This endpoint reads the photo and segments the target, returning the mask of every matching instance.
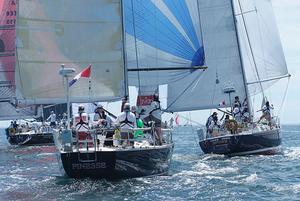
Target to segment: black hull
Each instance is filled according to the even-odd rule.
[[[168,170],[170,163],[172,155],[173,149],[173,144],[160,147],[140,149],[140,148],[128,150],[128,149],[121,150],[103,151],[98,151],[91,153],[81,153],[77,152],[67,153],[61,153],[61,161],[64,169],[66,173],[69,177],[76,178],[82,178],[86,177],[95,178],[118,179],[140,177],[154,175],[159,175],[166,174]]]
[[[12,145],[33,145],[50,144],[54,144],[53,135],[52,133],[33,134],[18,134],[10,135],[8,131],[8,129],[6,129],[6,134],[8,142]]]
[[[272,154],[277,153],[281,144],[281,135],[279,129],[274,130],[264,131],[258,133],[238,135],[223,136],[212,138],[207,139],[199,142],[201,148],[205,154],[213,153],[214,154],[222,154],[230,156],[240,155],[263,154]]]

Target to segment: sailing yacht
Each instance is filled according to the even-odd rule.
[[[279,118],[275,116],[261,121],[254,120],[260,109],[254,102],[258,97],[264,104],[272,99],[266,95],[266,91],[271,88],[274,83],[282,79],[290,78],[287,68],[270,0],[256,0],[252,1],[242,0],[199,0],[198,5],[202,39],[204,64],[209,68],[203,72],[193,72],[185,78],[168,85],[168,110],[173,112],[193,110],[215,109],[214,113],[219,113],[219,121],[223,113],[228,115],[228,120],[233,125],[223,128],[217,125],[211,129],[204,128],[198,131],[200,146],[204,153],[209,153],[231,155],[274,153],[280,149],[281,139]],[[239,98],[240,102],[239,108],[243,113],[244,107],[248,109],[250,119],[246,122],[240,121],[234,116],[233,111],[235,97]]]
[[[53,142],[52,133],[44,130],[44,132],[41,131],[37,132],[37,127],[41,127],[41,125],[37,125],[39,122],[35,122],[33,127],[32,122],[28,121],[23,121],[22,126],[18,127],[16,119],[23,119],[32,120],[36,114],[38,105],[28,105],[24,107],[16,104],[15,100],[16,96],[15,73],[16,56],[15,45],[15,39],[16,33],[15,29],[16,17],[16,0],[9,0],[7,1],[0,1],[0,17],[1,15],[0,24],[0,67],[1,71],[0,76],[0,108],[1,112],[0,116],[0,120],[14,120],[14,126],[11,125],[10,127],[6,129],[6,135],[8,140],[10,144],[15,145],[23,145],[49,143]],[[27,127],[25,130],[25,126]]]
[[[132,66],[131,58],[137,55],[131,48],[138,46],[134,41],[143,42],[139,38],[138,23],[144,15],[137,10],[143,8],[149,13],[153,11],[154,7],[147,8],[143,3],[152,3],[148,1],[113,1],[95,0],[88,3],[84,0],[64,0],[63,5],[61,0],[43,1],[18,1],[17,26],[17,42],[18,62],[16,66],[16,83],[18,91],[22,96],[21,102],[25,104],[33,104],[84,103],[107,102],[120,101],[123,97],[128,96],[128,86],[144,87],[148,88],[148,84],[139,76],[141,85],[136,85],[134,76],[141,73],[136,68],[149,68],[142,63]],[[86,177],[101,178],[123,178],[167,174],[173,150],[172,130],[168,128],[161,129],[151,122],[147,128],[140,128],[146,137],[138,139],[126,139],[131,142],[126,145],[118,143],[125,139],[120,139],[117,126],[108,128],[94,125],[90,121],[89,126],[82,136],[82,132],[70,127],[55,130],[54,139],[59,156],[59,160],[68,176],[76,178]],[[69,87],[69,81],[72,72],[81,72],[88,63],[92,65],[89,79],[79,79],[73,86]],[[158,89],[161,83],[151,80],[151,89]],[[159,129],[162,135],[162,141],[158,143],[155,136]],[[159,66],[153,63],[153,67]],[[71,107],[67,106],[68,112]],[[129,76],[133,72],[133,77]],[[136,132],[133,128],[131,132]],[[150,97],[154,97],[153,93]]]

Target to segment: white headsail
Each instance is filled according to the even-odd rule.
[[[65,64],[66,67],[71,67],[76,69],[78,73],[89,64],[92,64],[91,81],[91,91],[89,91],[89,83],[88,79],[83,79],[79,81],[71,87],[71,102],[79,102],[102,101],[118,99],[124,95],[124,67],[123,44],[122,9],[121,1],[91,0],[88,1],[84,0],[53,0],[49,1],[37,0],[34,1],[28,0],[19,1],[17,13],[17,51],[16,82],[19,98],[31,101],[35,103],[56,103],[65,102],[65,91],[62,78],[58,74],[61,64]]]
[[[271,0],[255,0],[251,1],[245,0],[234,0],[235,6],[238,31],[240,38],[240,42],[242,49],[243,60],[249,87],[250,94],[253,94],[261,92],[261,88],[265,89],[270,86],[276,81],[282,78],[289,76],[283,51],[272,6]]]

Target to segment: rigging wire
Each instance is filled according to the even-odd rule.
[[[288,77],[288,81],[284,94],[282,101],[279,108],[277,116],[278,116],[282,113],[281,112],[286,100],[288,89],[290,81],[290,77]]]
[[[256,73],[260,86],[261,90],[263,94],[264,99],[265,98],[264,91],[262,85],[263,84],[259,81],[261,80],[260,77],[257,67],[256,61],[255,59],[253,50],[250,39],[248,32],[246,21],[244,15],[243,15],[243,10],[240,0],[238,0],[238,4],[241,12],[242,14],[242,15],[241,15],[244,26],[244,28],[247,38],[248,43],[251,53],[251,54],[255,68]]]
[[[135,44],[135,50],[136,62],[136,66],[138,70],[139,68],[139,63],[138,50],[137,46],[136,31],[135,20],[134,7],[133,0],[131,0],[132,13],[133,21],[134,36]],[[140,79],[140,72],[137,72],[138,78],[138,83],[139,87],[141,86]]]
[[[253,0],[254,6],[255,6],[256,16],[257,16],[256,19],[258,29],[260,40],[261,41],[260,44],[261,48],[260,46],[262,53],[262,58],[264,59],[262,59],[264,66],[264,68],[265,72],[264,72],[267,76],[268,77],[269,77],[266,68],[267,64],[266,66],[265,52],[264,43],[262,42],[263,40],[262,32],[261,28],[260,24],[261,25],[259,18],[259,13],[257,9],[255,1]]]

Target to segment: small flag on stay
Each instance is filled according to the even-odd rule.
[[[83,77],[88,78],[90,77],[91,69],[91,63],[89,66],[84,69],[72,79],[69,83],[69,87],[71,87],[79,78]]]

